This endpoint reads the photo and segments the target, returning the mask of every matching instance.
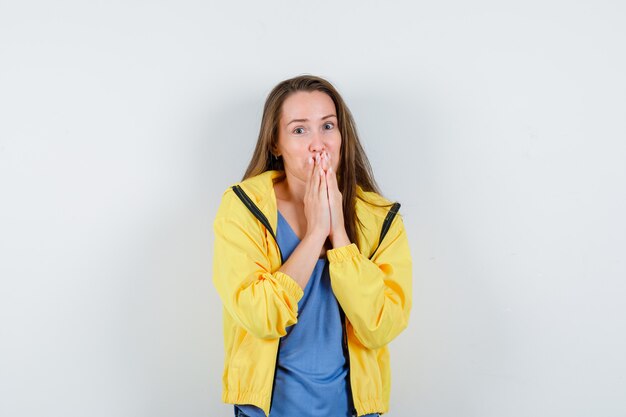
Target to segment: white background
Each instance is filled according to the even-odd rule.
[[[203,1],[1,1],[0,19],[0,416],[194,417],[232,415],[231,407],[220,402],[222,361],[221,308],[211,281],[212,222],[222,191],[240,179],[253,151],[265,96],[279,80],[307,72],[326,77],[340,90],[352,111],[378,181],[387,197],[401,202],[414,260],[414,305],[409,328],[391,344],[393,381],[390,417],[624,417],[626,411],[626,5],[617,1],[442,1],[434,2],[316,1],[211,2]]]

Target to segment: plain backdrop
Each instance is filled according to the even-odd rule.
[[[265,97],[280,80],[305,73],[326,77],[340,90],[353,113],[365,148],[385,197],[401,202],[414,260],[413,311],[408,329],[391,343],[393,381],[390,417],[625,417],[626,405],[626,5],[617,1],[296,1],[1,1],[0,17],[0,416],[189,417],[232,415],[231,407],[221,403],[222,339],[220,302],[211,282],[212,222],[223,190],[241,179],[254,147]]]

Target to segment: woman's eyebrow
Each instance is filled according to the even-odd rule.
[[[310,120],[308,119],[294,119],[288,123],[287,126],[293,123],[298,122],[306,122]],[[321,120],[323,120],[332,117],[338,117],[334,114],[329,114],[329,115],[322,117]]]

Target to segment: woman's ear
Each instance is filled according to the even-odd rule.
[[[271,141],[270,142],[268,145],[268,148],[271,155],[276,155],[277,151],[277,147],[275,142]]]

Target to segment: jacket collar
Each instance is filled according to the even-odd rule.
[[[277,229],[278,218],[276,196],[273,186],[275,178],[284,175],[284,171],[269,170],[238,183],[250,198],[257,206],[267,218],[273,230]]]
[[[238,183],[269,221],[273,231],[276,231],[278,220],[276,195],[273,187],[274,179],[284,175],[284,171],[273,170],[269,170]],[[364,203],[361,198],[365,197],[367,200],[385,204],[391,204],[391,202],[375,193],[371,192],[364,192],[361,187],[357,184],[357,196],[361,197],[356,199],[356,212],[360,217],[363,211],[368,211],[377,212],[379,216],[384,218],[388,210],[379,208],[375,209]]]

